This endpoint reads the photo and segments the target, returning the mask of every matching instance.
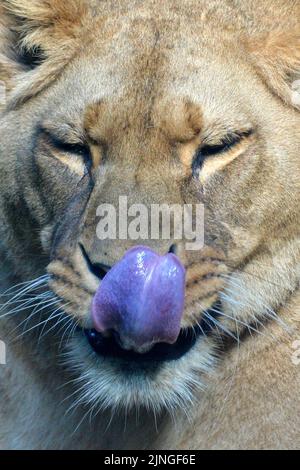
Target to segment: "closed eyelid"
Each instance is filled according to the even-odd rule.
[[[63,155],[68,153],[76,155],[81,157],[81,158],[85,157],[84,161],[86,167],[89,161],[90,163],[89,168],[93,167],[93,169],[97,168],[101,163],[103,155],[103,151],[101,146],[91,143],[90,145],[86,143],[75,141],[77,142],[66,142],[61,140],[57,135],[53,135],[48,129],[43,131],[43,136],[46,142],[52,149],[52,154],[59,155],[55,158],[58,158],[66,164],[71,160],[66,157],[63,157]],[[69,166],[75,167],[76,165],[69,163],[68,167]]]
[[[211,140],[207,139],[204,139],[202,145],[202,151],[206,151],[211,154],[214,152],[216,153],[223,150],[225,151],[238,144],[242,141],[251,137],[254,133],[254,129],[252,128],[242,131],[237,131],[229,133],[223,137]]]
[[[48,143],[53,146],[54,146],[59,149],[72,152],[72,151],[80,153],[80,152],[85,150],[88,146],[82,141],[83,140],[62,138],[63,137],[59,134],[47,129],[43,129],[42,132],[42,138],[47,139]]]
[[[90,151],[89,146],[79,142],[74,143],[62,141],[59,137],[47,129],[40,129],[39,142],[43,149],[43,154],[55,159],[59,161],[70,169],[70,171],[82,177],[85,173],[85,172],[90,170],[91,164]]]
[[[202,144],[198,149],[197,153],[195,154],[192,166],[193,173],[199,172],[205,162],[209,158],[213,157],[222,158],[223,155],[229,152],[236,151],[240,150],[242,146],[246,146],[250,143],[250,139],[254,134],[253,128],[246,131],[233,133],[226,136],[221,139],[210,144],[206,143]]]
[[[218,171],[220,171],[237,158],[244,154],[249,147],[250,142],[245,141],[247,140],[242,140],[234,146],[233,146],[227,151],[220,154],[216,154],[213,156],[204,160],[202,167],[199,169],[198,176],[201,183],[204,184],[208,178]]]

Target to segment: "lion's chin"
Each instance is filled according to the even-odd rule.
[[[195,402],[195,398],[204,389],[205,377],[214,366],[213,343],[212,339],[200,330],[195,332],[189,331],[183,331],[175,345],[162,347],[145,354],[140,354],[129,351],[120,350],[116,344],[109,343],[109,339],[97,338],[92,331],[85,332],[79,331],[75,334],[68,346],[66,365],[75,376],[74,384],[78,387],[73,394],[74,403],[96,407],[100,410],[122,408],[128,409],[144,407],[158,412],[166,410],[171,411],[178,407],[188,409]]]

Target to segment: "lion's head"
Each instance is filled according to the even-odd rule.
[[[300,144],[300,119],[294,84],[300,76],[300,8],[294,1],[282,2],[271,0],[235,1],[123,1],[3,0],[1,4],[0,79],[6,84],[7,100],[2,112],[0,129],[1,235],[3,249],[12,264],[14,275],[25,281],[41,276],[34,286],[48,284],[51,295],[44,317],[68,353],[68,362],[82,382],[81,400],[105,406],[151,406],[157,409],[189,402],[232,342],[277,320],[277,310],[297,287],[299,278]],[[143,245],[161,255],[171,252],[186,270],[185,305],[177,342],[167,345],[157,341],[145,351],[126,349],[111,331],[104,335],[93,330],[91,307],[102,280],[127,251],[137,245]],[[126,196],[128,207],[138,204],[149,209],[153,204],[204,205],[204,246],[197,250],[187,249],[187,239],[175,239],[174,234],[154,240],[141,234],[141,239],[135,240],[127,236],[99,240],[97,208],[106,203],[118,208],[120,196]]]

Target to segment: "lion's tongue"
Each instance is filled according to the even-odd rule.
[[[184,307],[185,283],[185,270],[179,259],[171,253],[161,257],[147,247],[139,246],[128,251],[125,255],[108,273],[104,278],[94,298],[92,310],[92,319],[94,327],[97,331],[102,333],[113,331],[117,333],[124,348],[136,350],[142,352],[149,350],[157,342],[174,343],[178,337],[180,330],[180,325]]]

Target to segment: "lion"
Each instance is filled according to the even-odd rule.
[[[300,371],[299,367],[300,275],[300,119],[297,86],[300,76],[300,2],[293,0],[144,0],[68,0],[0,0],[0,79],[6,91],[1,103],[0,130],[0,212],[1,292],[0,339],[6,348],[6,365],[0,364],[1,416],[0,447],[6,449],[295,449],[300,446]],[[204,240],[200,250],[188,250],[186,237],[144,237],[97,237],[97,208],[104,205],[117,206],[120,196],[126,196],[128,205],[203,206]],[[159,270],[147,293],[135,283],[139,260]],[[173,284],[169,292],[172,270],[185,275],[183,285]],[[117,298],[119,316],[104,303]],[[130,317],[121,317],[126,303]],[[180,295],[184,295],[184,305],[180,311]],[[103,301],[105,284],[109,292]]]

